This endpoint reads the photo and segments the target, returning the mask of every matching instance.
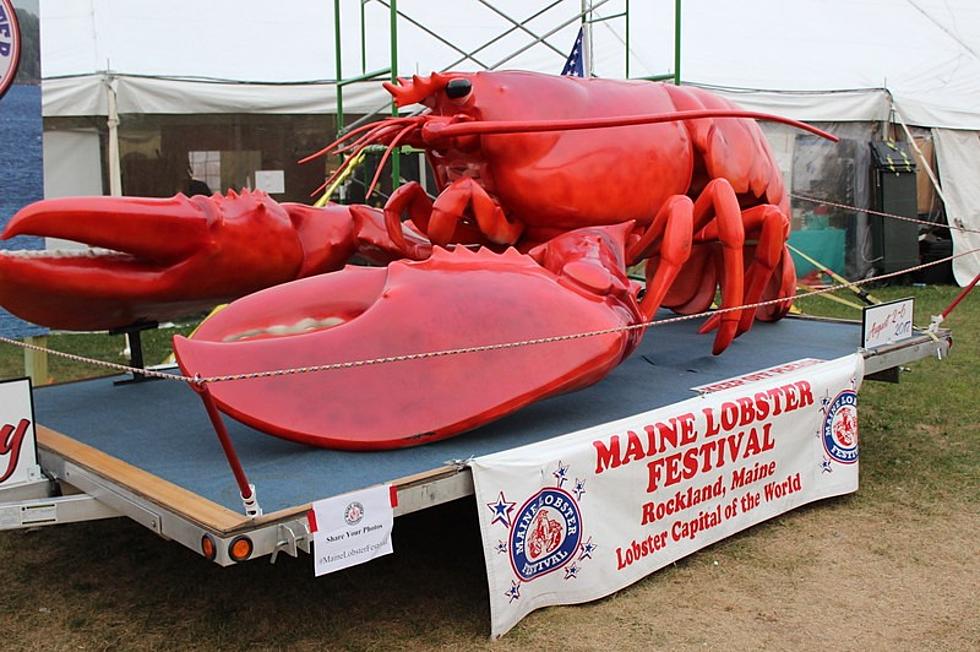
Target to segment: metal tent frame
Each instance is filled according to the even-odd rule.
[[[467,60],[486,70],[497,69],[538,44],[543,45],[561,57],[566,57],[568,53],[547,40],[563,29],[579,21],[585,31],[584,48],[584,68],[591,77],[594,71],[594,63],[591,31],[594,24],[620,18],[625,20],[624,50],[626,78],[629,78],[630,45],[630,0],[625,0],[624,11],[600,17],[595,11],[611,0],[579,0],[579,11],[543,33],[531,29],[528,24],[554,8],[571,0],[551,0],[525,18],[515,17],[495,6],[491,0],[473,0],[509,22],[509,27],[474,49],[464,48],[398,8],[398,0],[352,0],[359,3],[361,75],[345,79],[343,75],[341,0],[334,0],[335,67],[337,90],[337,137],[389,110],[396,116],[398,110],[393,102],[388,102],[350,124],[345,126],[343,107],[343,90],[346,85],[356,82],[380,79],[386,74],[393,83],[398,75],[398,30],[399,20],[414,26],[461,56],[440,70],[442,72],[452,69]],[[388,10],[390,63],[389,68],[368,72],[367,67],[366,7],[372,3],[380,4]],[[531,40],[492,64],[477,57],[481,52],[508,36],[519,31],[528,36]],[[681,0],[675,0],[675,64],[673,73],[641,78],[654,81],[671,80],[680,85],[680,52]],[[398,187],[401,181],[399,156],[392,156],[392,187]]]

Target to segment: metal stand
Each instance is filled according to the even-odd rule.
[[[145,368],[142,349],[141,336],[141,331],[154,329],[158,327],[158,323],[154,322],[141,322],[121,328],[108,331],[110,335],[125,334],[130,351],[130,366],[136,368],[141,369]],[[132,373],[130,378],[114,381],[114,385],[123,385],[144,382],[154,380],[158,380],[158,378],[150,377],[136,373]]]
[[[238,486],[244,509],[247,516],[254,518],[263,514],[262,509],[258,502],[254,485],[250,484],[223,421],[205,382],[197,382],[190,385],[201,398]]]

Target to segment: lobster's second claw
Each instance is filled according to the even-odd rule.
[[[573,286],[529,257],[510,250],[502,254],[458,248],[452,253],[437,248],[427,261],[393,263],[386,269],[351,268],[273,288],[235,302],[206,323],[192,339],[175,338],[176,357],[186,373],[211,377],[476,347],[618,327],[636,318],[628,296],[625,305],[608,284],[595,294],[573,279]],[[221,409],[239,420],[277,436],[319,446],[353,449],[393,448],[416,445],[455,434],[511,412],[544,396],[586,385],[601,378],[631,350],[635,335],[618,332],[546,344],[506,347],[313,372],[210,383],[210,390]],[[583,260],[576,260],[574,274],[593,285],[600,275],[584,273]]]
[[[278,204],[263,192],[245,192],[238,194],[187,197],[180,194],[168,199],[125,197],[83,197],[48,200],[32,204],[14,216],[2,237],[25,235],[61,238],[89,245],[97,249],[0,253],[0,304],[21,318],[54,328],[89,330],[117,328],[138,322],[174,319],[303,275],[339,268],[356,249],[355,227],[346,207],[319,209]]]

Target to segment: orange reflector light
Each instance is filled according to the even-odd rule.
[[[246,536],[239,536],[232,540],[228,548],[230,558],[237,562],[243,561],[247,559],[251,556],[253,549],[253,542]]]
[[[203,554],[207,559],[212,561],[216,559],[217,549],[216,544],[209,534],[202,535],[201,544],[201,550]]]

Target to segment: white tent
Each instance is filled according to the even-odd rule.
[[[980,230],[980,36],[980,5],[973,0],[757,0],[739,3],[708,0],[683,3],[681,76],[686,83],[709,85],[744,106],[810,121],[899,121],[933,130],[950,223]],[[43,112],[46,117],[109,115],[109,87],[119,113],[333,113],[336,109],[333,1],[282,0],[274,4],[250,0],[174,0],[163,4],[146,0],[46,0],[42,5]],[[579,0],[457,0],[450,2],[399,0],[397,60],[400,75],[443,69],[514,68],[558,72],[578,28]],[[610,77],[648,76],[672,71],[674,57],[674,1],[592,0],[593,19],[592,44],[595,74]],[[343,78],[391,65],[388,0],[341,0]],[[344,93],[345,110],[360,113],[378,109],[388,97],[373,83],[348,85]],[[954,270],[960,283],[968,282],[980,269],[980,255],[955,260]],[[954,232],[955,252],[980,248],[980,235]],[[629,55],[626,48],[626,7],[629,11]],[[361,6],[366,42],[362,50]]]

